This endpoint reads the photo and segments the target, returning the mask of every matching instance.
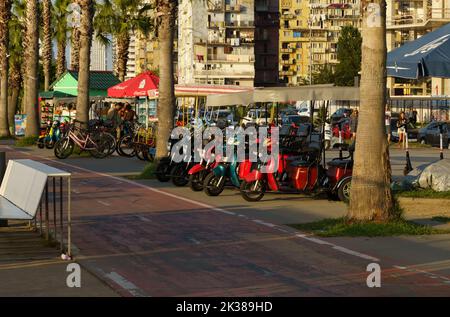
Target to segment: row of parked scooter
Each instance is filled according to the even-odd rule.
[[[327,162],[325,155],[323,132],[315,131],[310,122],[298,125],[292,125],[280,130],[279,137],[279,154],[264,162],[259,159],[255,162],[249,160],[249,140],[245,140],[246,155],[244,160],[238,160],[236,150],[233,157],[223,160],[215,156],[213,148],[203,154],[200,163],[192,160],[177,162],[173,160],[174,154],[171,150],[171,156],[161,159],[156,167],[155,174],[158,180],[162,182],[172,181],[175,186],[188,186],[194,191],[203,191],[209,196],[218,196],[227,188],[237,188],[244,199],[252,202],[261,200],[267,192],[278,193],[286,193],[315,195],[325,193],[331,198],[345,201],[349,200],[353,163],[353,146],[340,144],[339,156]],[[170,140],[171,148],[179,140]],[[348,152],[347,157],[343,155],[344,151]],[[194,153],[190,153],[192,158]]]

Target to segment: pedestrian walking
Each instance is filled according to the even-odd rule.
[[[359,113],[357,109],[354,109],[351,116],[350,117],[350,131],[352,135],[352,141],[355,141],[356,137],[358,122],[358,117]]]
[[[390,144],[391,138],[391,112],[392,111],[389,110],[385,111],[385,128],[388,144]]]
[[[120,112],[123,106],[121,103],[115,103],[117,104],[112,104],[110,110],[108,111],[107,118],[109,120],[111,120],[113,126],[116,131],[116,135],[117,139],[119,139],[121,135],[121,130],[122,120]]]
[[[406,140],[407,134],[406,136],[407,131],[407,127],[408,121],[406,117],[405,112],[401,111],[400,116],[397,122],[398,133],[399,139],[399,147],[405,148]]]

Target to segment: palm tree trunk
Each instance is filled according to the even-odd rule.
[[[15,87],[11,89],[11,93],[8,105],[8,122],[10,130],[10,134],[13,135],[15,134],[15,116],[17,108],[19,94],[20,92],[20,88],[16,87]]]
[[[372,221],[388,221],[392,214],[394,203],[390,187],[391,175],[388,146],[385,133],[384,120],[386,98],[386,0],[375,0],[370,3],[362,0],[363,19],[362,36],[363,40],[362,47],[362,66],[360,95],[365,97],[360,100],[360,111],[356,142],[355,160],[354,164],[348,218],[355,220]]]
[[[130,35],[127,33],[122,35],[117,38],[117,58],[115,62],[116,63],[115,68],[118,77],[120,81],[124,81],[125,79],[127,69],[128,53],[130,41]]]
[[[43,0],[43,30],[44,34],[43,39],[43,48],[42,55],[44,78],[44,90],[47,91],[49,90],[50,82],[50,72],[52,57],[52,39],[51,16],[51,0]]]
[[[39,35],[38,28],[38,0],[26,0],[26,33],[25,40],[26,44],[24,53],[26,66],[25,68],[24,91],[24,107],[27,115],[26,122],[26,136],[37,136],[39,133],[39,119],[37,87],[38,69]]]
[[[22,84],[21,64],[11,64],[9,76],[10,82],[9,80],[10,97],[8,103],[8,122],[11,136],[15,134],[15,122],[14,117],[17,111],[18,102],[20,91]]]
[[[177,2],[170,0],[159,0],[157,3],[157,12],[160,17],[158,29],[159,49],[159,68],[160,72],[159,93],[159,98],[157,110],[158,122],[158,134],[156,150],[156,159],[158,160],[168,155],[167,147],[167,143],[169,139],[171,131],[174,126],[175,103],[174,86],[174,69],[172,56],[173,50],[173,44],[175,28],[175,21],[177,6]]]
[[[70,66],[71,70],[77,70],[79,69],[80,49],[80,37],[81,37],[80,33],[80,29],[78,27],[74,27],[72,31],[71,40],[71,57]]]
[[[77,110],[77,118],[79,121],[86,122],[88,121],[89,107],[89,79],[90,57],[91,46],[93,30],[93,0],[80,0],[79,4],[81,8],[80,39],[80,57],[79,62],[78,85]]]
[[[8,56],[9,36],[8,22],[10,18],[11,12],[11,0],[5,0],[0,3],[0,137],[6,137],[10,135],[9,131],[8,122],[8,74],[9,60]]]
[[[64,41],[58,41],[57,46],[57,52],[56,71],[56,77],[59,78],[66,70],[66,54],[65,50],[66,46],[66,42]]]

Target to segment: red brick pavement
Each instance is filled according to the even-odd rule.
[[[407,272],[397,269],[389,269],[383,273],[382,288],[370,290],[366,285],[366,266],[371,261],[340,252],[329,247],[298,238],[292,231],[282,232],[242,217],[227,214],[214,209],[124,180],[61,164],[63,161],[48,161],[43,162],[73,172],[73,241],[79,251],[77,261],[124,296],[350,296],[411,295],[449,295],[450,286],[437,279],[432,279],[423,274]],[[8,158],[31,157],[23,153],[8,151]]]

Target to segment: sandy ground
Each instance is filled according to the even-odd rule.
[[[404,216],[408,219],[416,219],[429,218],[437,216],[443,216],[450,217],[450,200],[446,199],[413,198],[400,197],[399,200],[401,206],[404,210]]]

